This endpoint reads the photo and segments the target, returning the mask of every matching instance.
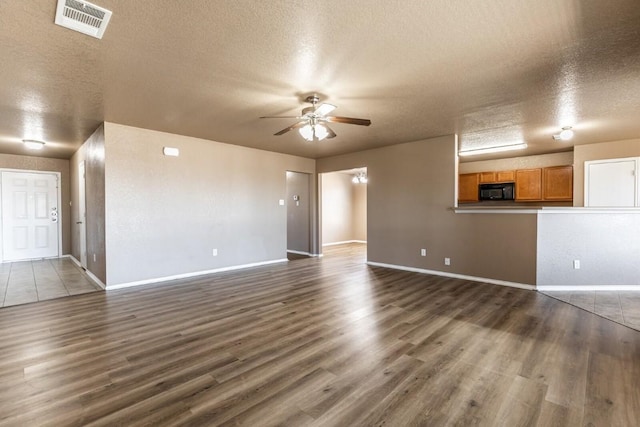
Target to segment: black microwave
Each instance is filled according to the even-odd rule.
[[[486,200],[515,200],[514,182],[504,183],[482,184],[479,185],[479,198],[481,201]]]

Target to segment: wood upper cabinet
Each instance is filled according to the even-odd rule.
[[[496,182],[514,182],[515,180],[515,171],[511,170],[509,171],[500,171],[496,172]]]
[[[549,167],[543,169],[543,199],[551,201],[571,201],[573,198],[573,167],[570,165],[567,166]]]
[[[479,173],[471,173],[467,174],[459,174],[459,187],[458,198],[459,202],[475,202],[479,201],[478,187],[479,183]]]
[[[496,172],[482,172],[478,175],[480,175],[480,183],[492,183],[496,182]]]
[[[515,184],[516,182],[516,201],[538,201],[542,200],[542,168],[537,168],[535,169],[531,169],[517,170]]]

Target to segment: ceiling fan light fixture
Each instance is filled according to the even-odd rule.
[[[314,134],[312,126],[309,124],[307,124],[298,130],[300,134],[305,140],[309,141],[313,141],[313,134]]]
[[[324,116],[328,114],[333,111],[337,107],[331,104],[324,103],[318,107],[315,111],[315,113],[319,115]]]
[[[327,137],[329,133],[327,129],[324,125],[318,124],[314,126],[314,133],[316,137],[318,140],[322,140],[326,138]]]

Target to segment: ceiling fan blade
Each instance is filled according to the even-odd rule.
[[[327,130],[328,132],[327,139],[335,138],[337,136],[335,132],[328,126],[325,123],[324,126]]]
[[[352,124],[365,126],[369,126],[372,122],[368,119],[353,118],[345,117],[329,116],[324,119],[329,122],[338,123]]]
[[[306,126],[306,122],[302,121],[304,122],[299,122],[292,125],[274,134],[274,136],[279,136],[292,130],[303,127],[305,124]]]
[[[331,104],[323,103],[314,112],[318,115],[324,116],[328,114],[336,108],[337,107]]]
[[[300,116],[262,116],[258,118],[283,118],[296,119],[300,119]]]

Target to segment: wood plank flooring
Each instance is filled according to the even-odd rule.
[[[363,245],[327,248],[324,258],[308,258],[281,264],[157,285],[84,295],[0,309],[0,426],[227,425],[393,426],[424,425],[636,426],[640,417],[640,333],[536,292],[460,280],[365,266]]]

